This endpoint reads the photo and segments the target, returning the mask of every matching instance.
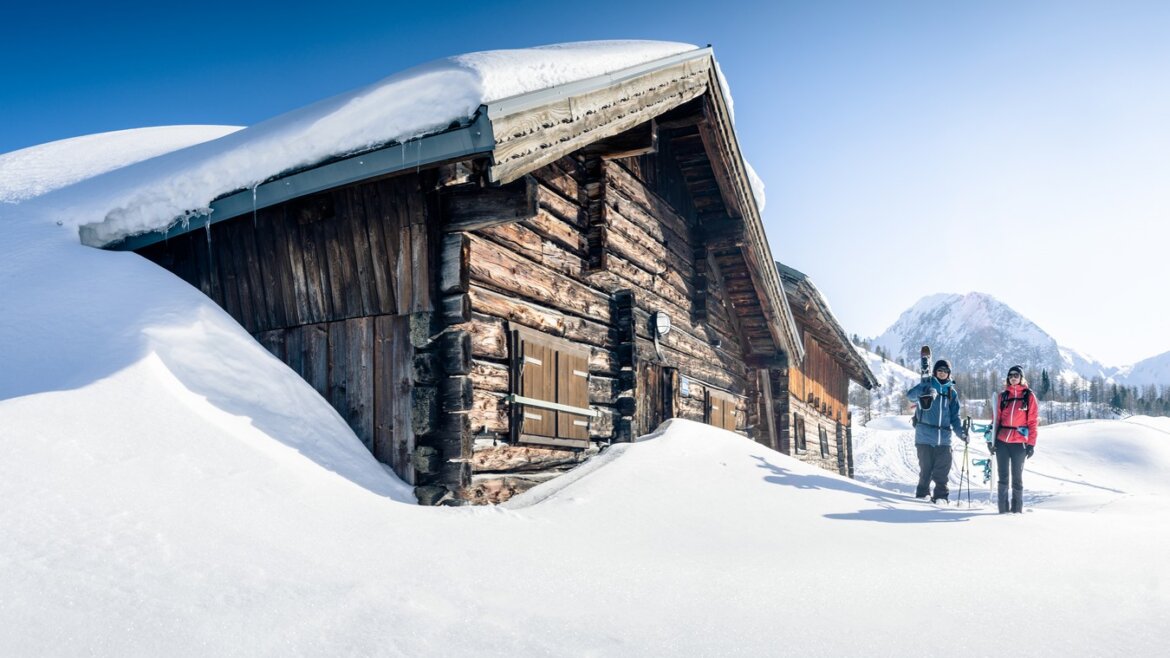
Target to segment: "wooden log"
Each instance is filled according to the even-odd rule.
[[[469,281],[468,261],[469,257],[469,241],[464,233],[451,233],[444,236],[442,242],[440,262],[440,292],[445,294],[462,293],[467,292]]]
[[[531,176],[524,176],[514,182],[499,186],[482,187],[471,185],[444,189],[440,198],[444,230],[448,232],[473,230],[502,223],[519,221],[535,216],[537,209],[537,188],[540,184]]]
[[[505,296],[497,292],[473,284],[470,289],[470,295],[473,312],[501,318],[557,336],[564,336],[565,316],[561,313],[543,308],[531,303]]]
[[[706,121],[707,117],[703,107],[702,99],[695,99],[657,117],[656,122],[660,130],[672,130],[692,127]]]
[[[448,375],[465,375],[470,372],[472,356],[471,338],[469,332],[458,330],[454,330],[443,333],[439,340],[439,348],[441,364],[444,372]]]
[[[614,166],[607,169],[607,181],[609,185],[610,201],[618,212],[650,233],[655,238],[673,248],[677,246],[679,255],[685,257],[685,249],[694,247],[700,240],[694,235],[687,221],[670,204],[655,193],[621,166]]]
[[[502,445],[478,447],[473,453],[470,462],[473,473],[531,472],[571,466],[581,463],[597,451],[568,450],[520,445]]]
[[[590,420],[589,433],[591,439],[609,441],[614,439],[617,414],[613,407],[595,405],[591,405],[591,409],[599,413],[597,416]]]
[[[480,360],[473,360],[470,375],[475,389],[507,394],[510,390],[510,370],[507,366],[497,363]]]
[[[589,390],[589,399],[591,404],[614,405],[619,392],[618,387],[618,379],[609,377],[591,375],[588,382]]]
[[[471,378],[465,375],[450,376],[443,380],[441,387],[441,409],[443,413],[448,413],[468,411],[473,407],[473,394],[474,388]]]
[[[531,175],[539,181],[542,186],[556,193],[567,200],[574,200],[578,199],[577,163],[573,158],[566,156],[533,171]]]
[[[587,272],[597,272],[606,270],[608,257],[608,222],[606,196],[606,167],[602,157],[586,153],[582,161],[581,171],[582,183],[579,188],[580,192],[580,201],[586,226],[585,266]]]
[[[473,405],[469,415],[472,433],[477,434],[483,432],[502,434],[507,434],[509,429],[509,419],[504,395],[487,391],[473,390]]]
[[[453,327],[465,331],[470,335],[473,357],[477,358],[508,359],[507,337],[503,321],[498,318],[480,314],[473,314],[469,322]]]
[[[464,323],[470,320],[472,312],[471,300],[468,294],[458,294],[456,295],[449,295],[442,298],[440,311],[441,315],[441,322],[445,325],[455,325]]]
[[[497,289],[509,292],[539,303],[555,303],[558,307],[577,315],[605,323],[609,322],[609,300],[608,296],[568,277],[552,271],[514,253],[501,249],[482,238],[471,236],[471,250],[470,267],[472,280],[488,284]]]

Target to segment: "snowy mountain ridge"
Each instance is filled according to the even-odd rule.
[[[1100,376],[1110,383],[1129,386],[1143,386],[1149,384],[1170,385],[1170,351],[1123,367],[1109,366],[1078,350],[1059,345],[1053,337],[1033,322],[1001,301],[986,293],[973,292],[964,294],[941,293],[924,297],[903,313],[891,327],[870,342],[873,349],[882,348],[895,360],[902,357],[907,365],[914,366],[921,346],[931,345],[936,358],[948,358],[957,369],[969,372],[985,370],[1004,370],[1010,364],[1022,364],[1034,379],[1044,369],[1067,380],[1079,378],[1087,381]]]

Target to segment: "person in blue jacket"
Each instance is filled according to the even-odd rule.
[[[933,376],[908,390],[906,396],[917,403],[913,419],[915,430],[915,441],[919,463],[919,476],[915,496],[920,499],[930,497],[932,502],[949,501],[948,479],[952,462],[951,449],[952,434],[967,442],[969,438],[961,423],[959,394],[951,378],[951,367],[949,361],[942,359],[934,363]],[[919,399],[925,396],[931,397],[931,402],[928,409],[924,409]],[[934,483],[933,495],[930,490],[931,479]]]

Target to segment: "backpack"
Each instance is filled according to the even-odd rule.
[[[1029,409],[1029,399],[1034,396],[1029,388],[1024,388],[1020,397],[1007,397],[1008,393],[1006,390],[1000,393],[1000,410],[1003,411],[1010,402],[1017,401],[1022,402],[1021,410],[1027,412]]]
[[[912,428],[916,428],[920,420],[922,410],[921,406],[916,404],[914,414],[912,415],[911,422]],[[953,401],[957,398],[957,389],[952,385],[947,391],[946,395],[941,397],[946,397],[948,400]]]

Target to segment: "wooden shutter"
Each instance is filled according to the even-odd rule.
[[[738,400],[736,396],[726,392],[708,389],[708,424],[731,431],[736,431],[736,421],[734,413]]]
[[[519,329],[513,331],[513,363],[514,392],[523,397],[535,401],[573,407],[587,412],[589,408],[588,367],[589,349],[583,346],[532,331]],[[580,448],[588,447],[590,415],[569,410],[548,408],[538,405],[518,402],[513,405],[513,424],[516,440],[520,442]]]
[[[525,397],[552,402],[556,402],[556,351],[538,341],[521,338],[519,342],[521,346],[520,365],[521,373],[519,394]],[[542,408],[525,406],[520,409],[520,433],[548,437],[556,437],[556,412]]]
[[[589,408],[588,389],[588,353],[561,351],[558,355],[558,372],[557,403],[580,408]],[[557,411],[557,437],[563,439],[589,441],[589,417],[565,411]]]

